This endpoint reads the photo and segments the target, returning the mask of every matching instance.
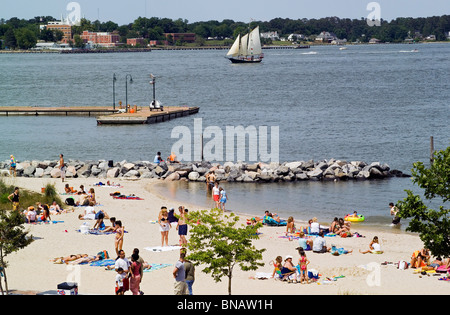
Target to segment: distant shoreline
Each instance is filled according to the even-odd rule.
[[[230,48],[230,46],[209,46],[158,46],[150,48],[116,48],[112,49],[108,48],[102,49],[86,49],[64,50],[51,50],[47,49],[39,50],[0,50],[0,54],[35,54],[33,53],[68,54],[93,53],[116,53],[139,52],[150,52],[154,50],[160,51],[165,50],[174,50],[178,51],[193,50],[226,50]],[[297,45],[267,45],[262,47],[262,49],[304,49],[313,47],[334,46],[338,47],[345,46],[351,46],[368,45],[372,46],[385,45],[397,45],[402,44],[406,45],[429,44],[450,44],[450,41],[432,41],[434,42],[424,41],[425,42],[403,43],[379,43],[375,44],[369,43],[347,43],[342,45],[319,43],[312,43]]]

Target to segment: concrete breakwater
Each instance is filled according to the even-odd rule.
[[[314,162],[313,160],[278,163],[279,162],[264,163],[226,162],[222,164],[218,163],[204,162],[170,163],[163,162],[158,164],[147,161],[129,162],[125,161],[115,162],[106,160],[90,161],[67,160],[65,174],[66,178],[83,178],[118,179],[156,178],[168,181],[175,181],[179,180],[205,182],[207,173],[211,171],[214,172],[218,181],[239,182],[286,182],[310,180],[317,181],[328,181],[384,179],[394,177],[411,177],[398,170],[391,169],[389,165],[378,162],[367,163],[362,161],[353,161],[349,162],[331,159]],[[16,168],[17,176],[41,178],[60,178],[61,174],[58,160],[52,161],[30,161],[18,162]],[[9,161],[0,162],[0,177],[10,176]]]

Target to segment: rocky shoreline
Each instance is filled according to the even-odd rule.
[[[222,164],[218,163],[204,162],[173,163],[167,164],[163,162],[158,164],[147,161],[130,162],[124,161],[116,162],[104,160],[96,161],[88,161],[70,160],[66,162],[66,178],[132,179],[145,178],[155,178],[170,181],[184,180],[186,181],[205,182],[205,177],[209,171],[213,171],[219,181],[240,182],[286,182],[312,180],[317,181],[365,180],[380,179],[395,177],[411,177],[398,170],[391,170],[389,165],[378,162],[367,163],[362,161],[353,161],[349,162],[331,159],[314,162],[313,160],[278,163],[264,163],[226,162]],[[51,161],[30,161],[18,162],[16,168],[17,176],[40,178],[60,178],[59,161]],[[11,176],[9,172],[9,161],[0,162],[0,177]]]

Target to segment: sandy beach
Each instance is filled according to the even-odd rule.
[[[265,265],[256,271],[244,272],[235,267],[232,288],[232,293],[236,295],[355,295],[404,294],[413,295],[450,294],[449,281],[439,281],[438,276],[415,273],[413,269],[399,270],[392,264],[380,265],[384,262],[410,261],[411,253],[424,247],[418,236],[397,230],[391,232],[366,230],[361,223],[356,231],[366,237],[350,238],[332,237],[326,238],[327,246],[335,245],[352,251],[352,253],[338,256],[305,252],[310,262],[308,269],[316,269],[321,276],[318,282],[307,284],[290,284],[272,279],[254,279],[257,274],[272,274],[273,268],[270,262],[278,256],[292,255],[294,263],[298,262],[297,241],[283,238],[286,227],[262,227],[260,239],[254,243],[257,248],[266,248],[263,258]],[[57,284],[68,281],[77,281],[79,285],[79,294],[114,295],[115,272],[104,268],[86,265],[74,266],[52,263],[52,258],[77,254],[94,255],[103,250],[107,250],[111,257],[115,258],[114,235],[83,235],[77,231],[84,222],[93,227],[94,221],[80,221],[77,216],[84,211],[84,207],[76,207],[74,212],[53,216],[51,220],[64,221],[56,224],[25,225],[35,239],[32,244],[16,253],[6,256],[9,266],[7,270],[9,289],[16,292],[21,291],[43,292],[57,289]],[[160,180],[151,179],[129,180],[114,179],[115,183],[120,183],[123,188],[93,186],[103,180],[91,178],[65,180],[76,189],[82,184],[88,189],[94,187],[99,205],[95,210],[102,210],[122,221],[126,231],[123,248],[128,258],[134,248],[140,249],[140,254],[149,264],[170,264],[170,266],[144,273],[140,289],[147,295],[173,295],[173,266],[179,257],[179,250],[156,252],[144,249],[161,245],[161,235],[156,222],[161,205],[177,208],[180,204],[152,193],[152,185]],[[196,278],[193,288],[195,295],[227,295],[227,279],[217,283],[198,266],[196,270]],[[65,185],[58,179],[20,178],[4,178],[5,183],[38,192],[48,183],[53,183],[61,194]],[[367,250],[374,235],[379,238],[383,254],[361,254],[359,250]],[[109,195],[116,191],[126,195],[134,194],[145,200],[116,200]],[[173,228],[169,233],[169,244],[178,245],[177,231]],[[328,225],[333,218],[319,218],[320,222]],[[192,205],[184,204],[190,211],[199,209]],[[251,216],[241,215],[242,223]],[[303,222],[295,222],[297,226],[306,224]],[[108,226],[110,220],[104,220]],[[67,196],[62,195],[64,201]],[[261,209],[262,216],[265,209]]]

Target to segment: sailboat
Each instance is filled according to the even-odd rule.
[[[254,29],[254,30],[247,34],[241,37],[240,34],[238,36],[230,49],[227,54],[227,58],[233,63],[257,63],[261,62],[265,55],[262,52],[260,39],[259,26]]]

